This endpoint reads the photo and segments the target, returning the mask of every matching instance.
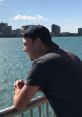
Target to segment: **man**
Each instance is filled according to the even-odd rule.
[[[28,103],[29,103],[31,99],[38,90],[41,89],[44,93],[52,107],[58,117],[82,117],[82,63],[80,59],[75,55],[70,52],[66,52],[66,51],[59,48],[59,46],[52,42],[50,34],[48,29],[45,27],[41,25],[35,25],[37,26],[30,27],[24,34],[23,42],[24,44],[24,51],[28,54],[30,59],[32,62],[32,67],[29,74],[27,79],[25,80],[27,81],[19,80],[14,83],[14,92],[13,103],[15,107],[16,108],[20,111],[25,108]]]

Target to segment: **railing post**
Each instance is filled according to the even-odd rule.
[[[38,107],[39,111],[39,117],[41,117],[41,106]]]
[[[30,109],[30,117],[33,117],[33,111],[34,110]]]
[[[46,103],[46,117],[48,117],[48,103]]]

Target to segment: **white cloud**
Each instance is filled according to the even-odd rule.
[[[45,20],[47,19],[42,16],[40,15],[33,16],[21,15],[17,15],[12,19],[15,20]]]

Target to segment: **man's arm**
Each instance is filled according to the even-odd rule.
[[[14,87],[14,91],[13,104],[19,111],[23,110],[27,105],[30,101],[31,99],[34,95],[39,89],[39,87],[37,86],[33,86],[25,84],[24,83],[22,88],[21,89],[17,83]]]

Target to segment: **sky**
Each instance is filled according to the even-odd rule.
[[[61,27],[61,32],[68,32],[77,33],[78,29],[79,28],[81,27],[82,29],[82,0],[0,0],[0,22],[8,23],[9,26],[12,26],[12,30],[13,29],[21,28],[21,26],[28,25],[37,24],[41,24],[45,26],[51,31],[51,25],[54,24],[55,24]]]

